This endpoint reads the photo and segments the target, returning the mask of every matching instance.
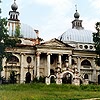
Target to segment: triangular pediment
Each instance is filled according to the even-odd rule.
[[[49,41],[42,43],[40,44],[43,46],[58,47],[72,47],[70,45],[66,44],[59,40],[55,38],[53,39],[52,39]]]

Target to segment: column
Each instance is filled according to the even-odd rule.
[[[47,56],[47,76],[51,75],[50,74],[50,53],[48,53]]]
[[[6,79],[7,78],[6,73],[7,75],[6,69],[8,69],[3,66],[6,66],[7,68],[6,58],[3,58],[2,61],[2,66],[3,70],[1,72],[1,78],[3,75]]]
[[[37,58],[36,60],[36,55],[33,56],[34,70],[34,78],[35,78],[37,74],[36,69],[37,65],[36,62]]]
[[[92,78],[95,83],[97,81],[96,68],[95,60],[93,58],[92,62],[93,72],[93,77]]]
[[[69,62],[69,66],[73,65],[72,64],[72,57],[73,56],[69,55],[69,60],[68,58]]]
[[[80,72],[81,62],[80,57],[76,58],[78,59],[78,64],[77,62],[78,69],[79,74]]]
[[[20,75],[20,83],[24,83],[25,79],[24,72],[24,62],[25,62],[24,58],[24,54],[22,53],[21,52],[20,64],[21,68]]]
[[[60,53],[58,58],[59,66],[61,69],[61,55]]]
[[[37,73],[37,77],[36,75],[37,79],[39,79],[40,75],[40,69],[39,71],[40,67],[40,52],[37,52],[37,69],[36,67]]]

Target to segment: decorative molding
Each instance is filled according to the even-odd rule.
[[[52,53],[48,52],[47,55],[52,55]]]

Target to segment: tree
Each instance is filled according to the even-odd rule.
[[[8,35],[7,24],[7,19],[3,18],[4,19],[0,19],[0,78],[1,78],[2,64],[2,59],[5,57],[7,57],[11,55],[11,53],[8,53],[5,51],[7,47],[8,47],[12,48],[16,46],[16,44],[18,41],[18,39],[13,37],[13,38]]]
[[[16,38],[20,37],[21,33],[20,35],[20,26],[19,23],[16,27],[14,37],[18,37]]]
[[[96,25],[96,27],[95,27],[97,31],[96,33],[93,33],[93,40],[95,45],[95,49],[97,50],[95,50],[97,55],[95,59],[96,64],[99,66],[100,66],[100,22],[97,22]]]

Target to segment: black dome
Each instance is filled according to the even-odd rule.
[[[75,18],[79,18],[80,16],[80,15],[77,11],[76,9],[76,13],[74,15]]]
[[[18,8],[17,4],[15,2],[14,0],[14,2],[11,6],[12,10],[16,11]]]

